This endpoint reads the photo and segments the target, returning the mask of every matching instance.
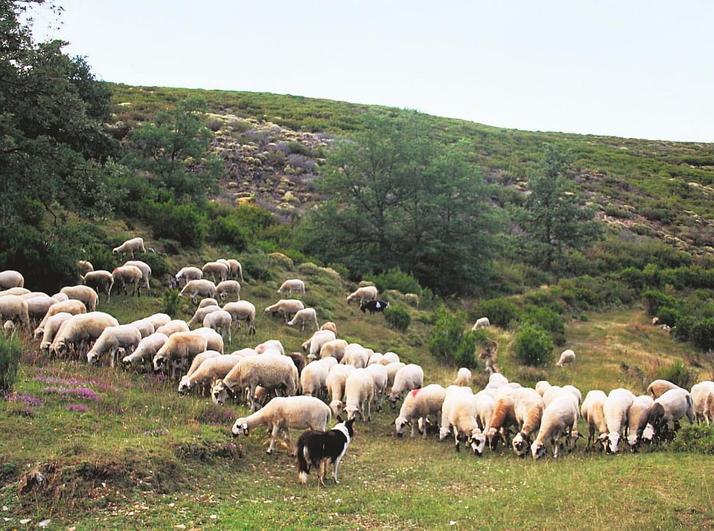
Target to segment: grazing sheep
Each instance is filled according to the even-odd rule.
[[[538,459],[546,456],[546,448],[545,444],[549,442],[551,446],[554,458],[558,458],[564,445],[563,439],[564,435],[568,441],[570,438],[573,430],[577,431],[578,412],[576,404],[572,397],[562,394],[554,399],[543,411],[542,416],[541,425],[536,438],[531,447],[531,454],[534,459]]]
[[[127,369],[135,365],[140,365],[148,368],[148,366],[158,351],[168,340],[168,336],[161,332],[157,331],[141,340],[134,351],[130,354],[122,358],[122,364]]]
[[[304,368],[300,376],[300,382],[302,393],[307,396],[313,396],[321,398],[326,397],[326,386],[327,378],[331,368],[338,363],[336,360],[330,357],[310,362]]]
[[[346,300],[348,304],[353,300],[358,300],[360,305],[367,301],[372,301],[378,299],[378,289],[374,286],[364,286],[360,287],[349,295]]]
[[[219,283],[216,287],[216,293],[219,297],[222,303],[230,296],[235,296],[236,300],[240,300],[240,296],[241,286],[237,281],[233,280],[224,280]]]
[[[542,417],[545,406],[543,399],[535,390],[528,388],[515,389],[511,396],[514,402],[514,412],[516,421],[520,427],[519,431],[513,439],[512,444],[513,449],[518,457],[525,457],[531,445],[531,437],[540,427]]]
[[[265,308],[264,313],[270,313],[273,315],[281,315],[286,323],[290,320],[290,318],[300,310],[304,309],[304,305],[302,301],[295,299],[281,299],[276,303]]]
[[[634,394],[629,390],[622,388],[618,388],[611,391],[608,396],[603,407],[608,433],[608,444],[606,448],[609,453],[617,453],[620,439],[627,427],[628,423],[628,412],[635,398]]]
[[[392,352],[387,352],[383,354],[383,356],[380,362],[384,365],[388,365],[392,363],[397,363],[401,362],[399,357],[396,353]]]
[[[118,321],[109,314],[102,312],[90,312],[74,315],[63,323],[54,338],[49,348],[49,354],[56,356],[63,356],[67,354],[70,348],[74,348],[77,354],[81,354],[83,345],[96,340],[107,327],[119,325]]]
[[[477,319],[475,323],[472,328],[472,332],[473,331],[484,328],[490,327],[490,322],[488,318],[486,317],[480,317],[482,318]]]
[[[289,322],[285,323],[289,326],[293,326],[299,323],[301,327],[301,331],[304,331],[306,322],[307,323],[315,324],[314,325],[316,332],[319,328],[319,324],[317,319],[316,310],[313,308],[305,308],[298,311]]]
[[[104,292],[106,295],[109,302],[110,300],[110,296],[114,280],[114,278],[111,272],[104,270],[89,271],[81,277],[82,282],[87,286],[94,289],[97,293],[98,297],[100,292]]]
[[[422,432],[423,439],[427,437],[427,431],[426,427],[427,419],[431,416],[435,417],[438,426],[440,426],[442,408],[446,394],[446,390],[441,385],[435,384],[431,384],[419,389],[415,389],[407,393],[400,409],[399,415],[395,420],[395,428],[397,436],[403,436],[405,427],[410,425],[411,431],[410,436],[415,438],[415,430],[420,423],[424,423],[424,428]]]
[[[199,303],[197,307],[197,309],[203,308],[209,306],[219,306],[219,304],[217,300],[213,298],[203,298]]]
[[[136,252],[146,253],[143,238],[139,237],[135,237],[126,241],[119,246],[113,249],[112,252],[113,254],[117,254],[121,253],[130,255],[133,260],[135,251]]]
[[[204,279],[189,280],[179,294],[182,297],[189,297],[194,304],[197,297],[205,298],[207,297],[214,298],[216,293],[216,286],[212,281]]]
[[[408,304],[415,307],[417,309],[419,309],[420,300],[419,295],[418,295],[414,293],[407,293],[405,294],[404,295],[404,301]]]
[[[474,395],[474,400],[476,411],[476,420],[480,428],[485,435],[490,427],[490,423],[496,404],[496,399],[487,391],[483,390]]]
[[[61,325],[70,318],[72,317],[72,314],[65,312],[59,312],[52,316],[46,321],[40,345],[40,351],[46,354],[49,352],[49,348]]]
[[[214,357],[223,356],[223,354],[219,352],[210,349],[196,355],[193,359],[184,377],[189,376],[195,372],[200,366],[203,362],[209,359]]]
[[[499,439],[504,445],[508,445],[507,431],[509,427],[518,427],[515,411],[515,402],[508,392],[507,394],[497,394],[493,411],[488,427],[484,433],[492,449],[496,449]]]
[[[709,424],[714,421],[714,409],[711,409],[710,405],[714,403],[714,382],[710,381],[704,381],[692,386],[691,391],[692,401],[693,399],[694,414],[697,421],[701,422],[703,421]]]
[[[555,366],[562,367],[567,364],[571,364],[575,362],[575,354],[573,350],[567,349],[561,353],[560,357]]]
[[[213,277],[214,282],[221,282],[227,280],[229,268],[226,264],[219,262],[215,261],[213,262],[209,262],[204,265],[202,269],[203,275],[206,277]]]
[[[65,294],[61,293],[58,292],[51,296],[51,298],[57,302],[63,302],[69,300],[69,299]]]
[[[160,349],[155,354],[153,360],[153,367],[154,371],[169,370],[171,379],[175,379],[176,375],[177,366],[190,363],[197,354],[208,350],[208,342],[205,336],[192,332],[176,332],[168,337],[168,339]]]
[[[90,350],[87,354],[87,361],[91,364],[98,363],[99,357],[109,352],[110,366],[113,367],[116,365],[116,355],[117,351],[120,347],[125,349],[126,351],[131,352],[138,346],[142,338],[138,329],[134,326],[130,324],[128,325],[111,326],[104,329]]]
[[[150,286],[149,280],[152,274],[151,267],[146,263],[142,261],[136,260],[133,260],[125,262],[124,266],[134,266],[141,270],[142,276],[143,287],[148,290]]]
[[[176,333],[185,332],[189,332],[190,330],[189,326],[185,321],[176,319],[178,320],[172,320],[161,326],[155,332],[163,334],[169,337]]]
[[[190,369],[186,375],[182,377],[178,387],[178,393],[183,394],[188,393],[193,388],[197,386],[201,387],[212,384],[215,381],[224,378],[235,366],[240,360],[245,358],[246,356],[239,354],[222,355],[214,351],[207,351],[197,356],[208,355],[192,372]]]
[[[153,326],[155,331],[162,326],[166,324],[171,321],[171,317],[167,314],[163,313],[155,313],[145,318],[144,320],[149,321]]]
[[[647,395],[642,395],[635,398],[628,411],[628,418],[627,441],[630,448],[633,452],[637,450],[641,442],[642,435],[648,420],[650,411],[654,403],[653,397]]]
[[[193,280],[200,280],[203,278],[203,274],[202,270],[196,267],[188,266],[181,269],[176,273],[175,278],[179,286],[184,286],[189,282]]]
[[[28,308],[28,314],[31,321],[34,324],[42,320],[49,310],[49,308],[57,302],[46,294],[41,294],[43,295],[28,297],[21,297],[27,302]]]
[[[581,392],[575,387],[571,385],[567,385],[562,387],[558,386],[552,386],[547,389],[543,395],[543,399],[546,406],[557,397],[564,394],[570,396],[576,400],[577,406],[579,406],[581,399]]]
[[[339,339],[333,339],[322,344],[320,348],[319,353],[321,358],[331,357],[335,358],[339,363],[343,359],[345,351],[347,348],[348,344],[345,340]]]
[[[332,341],[336,339],[335,333],[329,330],[320,330],[313,333],[310,339],[309,339],[302,344],[302,350],[308,353],[308,359],[315,359],[320,352],[323,345],[329,341]]]
[[[589,432],[586,449],[592,449],[597,441],[601,446],[601,450],[606,450],[608,445],[608,429],[604,412],[604,406],[608,396],[602,390],[592,390],[587,393],[581,407],[581,414],[588,426]]]
[[[256,317],[256,310],[254,305],[248,301],[242,300],[244,301],[230,302],[223,306],[223,310],[224,310],[231,314],[232,322],[238,325],[239,330],[240,328],[240,322],[245,321],[248,327],[248,331],[251,335],[256,333],[255,321]]]
[[[224,342],[222,336],[214,330],[210,328],[206,327],[202,327],[191,331],[191,334],[198,335],[206,338],[207,342],[207,350],[214,350],[223,353],[224,351]]]
[[[537,392],[542,396],[544,395],[547,390],[551,387],[551,384],[547,381],[543,380],[536,382],[535,388],[536,392]]]
[[[256,346],[255,349],[256,354],[263,354],[267,352],[273,351],[282,355],[285,355],[285,350],[282,344],[279,340],[272,339],[264,342]]]
[[[236,420],[232,428],[233,436],[248,435],[250,430],[262,425],[272,429],[270,444],[266,452],[271,455],[278,437],[282,435],[292,454],[294,446],[289,438],[289,429],[306,429],[324,431],[331,416],[330,408],[317,398],[302,396],[274,397],[268,404],[258,411],[247,417],[242,417]]]
[[[388,387],[392,388],[397,373],[400,369],[406,366],[403,362],[395,362],[385,365],[387,370],[388,378]]]
[[[222,309],[217,305],[215,306],[205,306],[197,309],[192,317],[188,322],[189,329],[195,326],[202,325],[204,318],[208,315],[213,312],[219,311]]]
[[[0,298],[0,321],[3,323],[8,320],[15,322],[24,327],[29,331],[30,329],[30,323],[28,303],[21,296],[13,295],[7,295]]]
[[[232,341],[231,327],[232,321],[231,314],[225,310],[219,309],[218,311],[212,312],[206,315],[203,320],[203,326],[215,330],[223,336],[227,334],[230,342]]]
[[[219,259],[215,261],[224,264],[228,267],[228,276],[231,278],[236,278],[240,280],[240,282],[244,282],[242,266],[238,260],[232,259]]]
[[[375,353],[370,356],[367,364],[368,366],[376,364],[380,364],[381,366],[381,362],[383,358],[383,354],[381,353]]]
[[[129,294],[136,293],[137,296],[140,296],[141,286],[140,282],[141,282],[143,275],[140,269],[135,266],[121,266],[116,268],[112,272],[113,280],[111,290],[117,283],[121,291],[125,294]]]
[[[90,272],[94,272],[94,268],[91,262],[84,260],[80,260],[77,262],[77,266],[81,276],[83,276]]]
[[[375,364],[366,366],[366,370],[369,372],[373,379],[375,388],[375,398],[377,402],[377,410],[381,412],[383,399],[388,385],[388,375],[386,367],[380,364]]]
[[[654,399],[656,399],[663,395],[666,392],[672,389],[680,389],[680,387],[671,382],[666,380],[658,379],[649,384],[647,391],[650,396]]]
[[[320,328],[320,330],[327,330],[331,331],[336,334],[337,332],[337,327],[335,323],[330,321],[328,321],[323,324]]]
[[[347,365],[351,365],[359,369],[367,366],[370,356],[369,350],[357,343],[351,343],[346,347],[344,355],[340,363]]]
[[[413,389],[419,388],[423,387],[423,380],[424,376],[422,368],[418,365],[414,364],[409,364],[399,369],[395,376],[394,381],[388,399],[393,408],[403,394]]]
[[[298,376],[300,376],[307,362],[305,356],[298,352],[291,352],[286,355],[291,358],[298,371]]]
[[[146,318],[134,321],[129,324],[135,327],[140,333],[142,338],[149,336],[155,332],[155,328],[151,320]]]
[[[297,279],[289,279],[282,283],[281,287],[276,291],[280,294],[283,295],[287,293],[288,296],[292,296],[294,292],[305,296],[305,284],[303,280]]]
[[[356,369],[349,374],[345,383],[345,410],[349,419],[354,419],[359,414],[363,421],[371,421],[371,409],[374,398],[374,382],[370,373],[365,369]],[[365,408],[367,412],[365,417]]]
[[[82,285],[64,287],[59,291],[65,294],[69,299],[78,300],[83,302],[88,311],[95,311],[98,298],[97,294],[91,287]]]
[[[16,328],[14,322],[10,320],[3,322],[3,333],[5,338],[13,339],[11,338],[13,338],[16,331]]]
[[[643,440],[650,441],[657,439],[661,440],[676,433],[679,428],[679,419],[686,416],[691,424],[695,421],[693,399],[689,392],[684,389],[676,388],[667,391],[655,400],[650,410],[645,429],[643,432]],[[673,425],[672,430],[668,429],[671,421]]]
[[[17,271],[11,270],[6,270],[1,272],[0,273],[0,289],[7,290],[14,288],[24,288],[24,278],[22,274]]]
[[[48,320],[53,316],[59,313],[67,313],[74,315],[86,313],[86,307],[81,301],[75,300],[66,300],[68,301],[57,302],[51,306],[43,319],[34,332],[34,337],[37,338],[41,337],[44,331],[45,326]]]
[[[330,407],[334,415],[337,416],[341,414],[344,407],[344,395],[347,376],[356,369],[350,365],[338,365],[331,366],[325,383],[330,401]]]
[[[472,376],[471,371],[467,368],[462,368],[458,369],[456,378],[452,385],[463,386],[470,386],[471,384]]]
[[[454,404],[457,395],[464,396],[473,397],[473,392],[470,387],[466,387],[453,385],[449,385],[445,390],[445,397],[442,409],[439,432],[439,441],[444,440],[451,432],[451,428],[449,424],[450,409],[452,404]]]

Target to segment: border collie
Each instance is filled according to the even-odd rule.
[[[344,422],[338,416],[338,422],[331,431],[317,431],[309,430],[304,432],[297,441],[297,453],[299,476],[299,481],[306,485],[311,467],[318,468],[318,478],[321,485],[326,486],[324,482],[328,462],[332,462],[334,482],[338,483],[338,471],[340,463],[354,434],[353,428],[354,418]]]

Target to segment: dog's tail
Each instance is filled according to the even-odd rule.
[[[309,461],[310,463],[309,451],[307,446],[301,439],[298,443],[297,456],[298,461],[299,479],[301,483],[305,484],[307,483],[310,466]]]

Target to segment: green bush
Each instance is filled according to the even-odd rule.
[[[394,268],[379,274],[371,276],[367,276],[365,279],[373,281],[380,292],[390,289],[398,290],[402,293],[412,293],[421,294],[422,289],[417,279],[407,273],[403,272],[398,268]]]
[[[677,321],[676,326],[672,329],[672,333],[675,338],[681,341],[687,341],[690,339],[691,331],[692,327],[697,323],[696,319],[690,316],[681,316]]]
[[[714,455],[714,425],[701,424],[684,424],[676,435],[670,446],[672,450],[680,452],[691,452]]]
[[[273,275],[270,269],[270,260],[266,255],[256,254],[244,256],[242,262],[244,276],[253,280],[264,282],[272,279]]]
[[[547,331],[551,334],[556,345],[565,345],[565,325],[563,319],[559,314],[547,307],[538,307],[529,305],[524,310],[522,318],[523,322],[528,323],[541,328]]]
[[[661,306],[657,312],[657,316],[659,320],[659,324],[663,324],[667,325],[671,327],[675,327],[682,317],[682,313],[676,308],[668,306]]]
[[[137,260],[141,260],[148,264],[152,271],[152,277],[158,279],[163,276],[171,273],[169,265],[164,256],[157,253],[149,252],[137,256]]]
[[[530,324],[526,324],[520,328],[516,335],[514,343],[514,352],[518,360],[523,364],[531,366],[544,366],[550,361],[552,356],[553,342],[549,334],[541,328]]]
[[[16,381],[20,357],[22,349],[20,341],[16,338],[10,339],[0,336],[0,396],[4,395],[11,391]]]
[[[458,367],[473,368],[477,366],[477,360],[475,355],[476,345],[478,341],[477,333],[475,332],[469,331],[464,334],[462,339],[453,353],[453,360]]]
[[[488,318],[491,324],[506,329],[513,323],[518,321],[520,317],[519,309],[514,302],[504,298],[496,298],[483,301],[476,306],[471,313],[474,320],[484,316]]]
[[[193,247],[198,247],[203,243],[207,229],[205,216],[197,206],[190,204],[176,204],[172,202],[159,203],[153,202],[147,204],[147,210],[146,217],[152,228],[155,237],[177,240],[182,244]]]
[[[178,315],[181,303],[181,299],[179,295],[179,290],[175,289],[168,289],[163,292],[162,298],[162,312],[165,313],[174,318]]]
[[[689,336],[692,342],[700,349],[704,351],[714,350],[714,318],[707,318],[695,323],[691,328]]]
[[[402,306],[390,304],[384,312],[385,319],[389,326],[402,332],[406,330],[411,323],[411,318],[409,312]]]
[[[646,311],[651,316],[657,316],[661,307],[676,307],[677,303],[674,298],[658,290],[648,290],[643,295]]]
[[[229,245],[239,252],[245,251],[247,244],[247,239],[244,230],[233,216],[221,216],[209,222],[208,231],[208,239],[213,242]]]
[[[476,360],[474,353],[476,334],[464,334],[466,322],[463,316],[455,316],[451,314],[443,306],[436,310],[436,321],[429,339],[429,349],[434,356],[443,361],[461,366],[470,367],[476,366]]]
[[[690,388],[696,377],[695,373],[688,369],[681,360],[678,360],[673,363],[662,368],[656,373],[656,379],[661,379],[669,381],[683,388]]]

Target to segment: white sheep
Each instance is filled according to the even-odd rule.
[[[145,366],[149,365],[156,354],[159,350],[168,340],[168,336],[161,332],[157,331],[141,340],[134,351],[130,354],[123,357],[122,362],[123,366],[127,369],[135,365],[140,365]]]
[[[703,421],[709,424],[714,421],[714,409],[710,407],[714,404],[714,382],[710,381],[703,381],[692,386],[690,395],[692,396],[695,418],[701,422]]]
[[[538,392],[542,397],[546,391],[551,387],[551,385],[548,381],[544,380],[543,380],[536,382],[535,388],[536,392]]]
[[[216,287],[216,293],[219,297],[222,302],[226,300],[230,296],[235,296],[236,300],[240,300],[240,296],[241,286],[237,281],[233,280],[226,280],[219,282]]]
[[[388,378],[388,387],[392,387],[397,373],[401,368],[405,367],[405,364],[401,362],[396,362],[385,365],[387,370]]]
[[[247,357],[241,354],[235,354],[223,355],[214,351],[207,351],[197,356],[205,356],[203,362],[198,365],[193,371],[189,370],[187,374],[181,378],[178,388],[178,393],[183,394],[188,393],[193,388],[197,386],[201,387],[212,384],[216,380],[224,378],[235,366],[240,360]]]
[[[581,407],[581,414],[583,418],[587,423],[589,432],[587,444],[587,448],[590,449],[595,445],[596,441],[602,446],[601,450],[606,450],[608,445],[608,430],[605,418],[604,410],[604,406],[608,396],[602,390],[592,390],[587,393]]]
[[[114,268],[112,272],[113,281],[111,287],[111,291],[115,285],[125,294],[130,294],[134,293],[138,296],[140,295],[141,287],[141,281],[143,277],[143,274],[140,269],[135,266],[119,266],[121,267]]]
[[[513,391],[510,395],[514,402],[514,411],[515,417],[520,429],[512,441],[512,446],[516,454],[521,457],[525,457],[531,444],[531,436],[539,430],[545,405],[543,399],[534,389],[526,388],[520,388]]]
[[[368,366],[376,364],[382,364],[383,354],[378,352],[374,353],[370,356],[367,364]]]
[[[142,338],[149,336],[155,332],[155,328],[153,323],[149,318],[145,318],[134,321],[129,324],[135,327],[140,333]]]
[[[543,411],[540,428],[537,436],[531,447],[531,453],[534,459],[538,459],[546,456],[546,443],[550,443],[554,458],[558,458],[564,445],[563,437],[569,440],[573,431],[577,431],[578,411],[576,401],[565,393],[563,393],[552,401]]]
[[[238,260],[234,259],[219,259],[218,262],[224,263],[228,266],[229,270],[229,277],[240,279],[240,282],[244,282],[243,273],[243,269],[241,264]]]
[[[6,270],[1,272],[0,273],[0,289],[7,290],[14,288],[24,288],[24,278],[22,274],[17,271],[11,270]]]
[[[430,416],[435,417],[438,426],[440,427],[441,413],[444,400],[446,395],[446,391],[441,385],[435,384],[431,384],[422,388],[413,390],[406,394],[398,416],[395,420],[395,429],[397,436],[402,436],[406,426],[410,426],[411,430],[411,437],[415,437],[415,431],[418,425],[423,424],[424,428],[422,431],[423,438],[427,438],[427,430],[426,428],[427,420]]]
[[[643,432],[648,422],[649,414],[654,403],[653,397],[646,395],[636,396],[629,409],[628,414],[627,442],[631,450],[635,451],[640,444]]]
[[[304,305],[302,301],[295,299],[281,299],[276,303],[265,308],[264,313],[270,313],[274,315],[281,315],[284,319],[285,323],[287,323],[293,315],[294,315],[300,310],[304,309]]]
[[[392,363],[400,363],[400,359],[398,355],[398,354],[395,353],[390,351],[383,354],[383,356],[380,362],[384,365],[388,365]]]
[[[190,330],[189,326],[185,321],[178,319],[174,320],[171,320],[158,328],[155,332],[163,334],[169,337],[176,333],[185,332],[189,332]]]
[[[30,322],[28,305],[27,301],[20,296],[16,295],[8,295],[0,297],[0,322],[4,322],[8,320],[15,322],[24,327],[29,331],[30,329]]]
[[[130,254],[131,258],[134,259],[134,253],[137,252],[146,253],[143,238],[139,237],[135,237],[126,241],[119,246],[113,249],[111,253],[116,254],[122,253],[125,254]]]
[[[369,350],[357,343],[351,343],[346,347],[344,355],[340,363],[347,365],[351,365],[357,368],[365,368],[367,365],[371,355]]]
[[[360,305],[366,301],[372,301],[378,299],[378,289],[374,286],[364,286],[360,287],[349,295],[346,300],[348,304],[353,300],[358,300]]]
[[[472,328],[472,331],[478,330],[484,328],[490,327],[490,322],[488,318],[486,317],[482,317],[478,319],[477,319],[475,323]]]
[[[191,334],[198,335],[206,338],[207,342],[207,350],[214,350],[223,353],[224,351],[224,342],[222,337],[219,333],[212,329],[207,327],[202,327],[191,331]]]
[[[271,438],[267,453],[272,454],[277,438],[282,435],[292,454],[294,453],[294,446],[289,436],[289,429],[307,429],[319,431],[325,431],[331,416],[330,408],[317,398],[302,396],[274,397],[268,404],[258,411],[247,417],[242,417],[236,420],[232,428],[233,436],[249,435],[249,431],[259,426],[267,426],[271,431]]]
[[[328,357],[308,363],[303,369],[300,375],[300,383],[303,394],[307,396],[315,396],[321,398],[326,395],[326,384],[328,375],[331,368],[338,363],[334,358]]]
[[[440,432],[440,441],[451,431],[454,438],[455,448],[459,452],[461,442],[466,441],[475,455],[482,455],[486,442],[486,438],[479,427],[476,419],[477,413],[473,393],[469,387],[453,386],[447,388],[442,408],[442,414]]]
[[[313,359],[317,357],[318,353],[320,353],[322,346],[329,341],[332,341],[336,339],[335,333],[329,330],[318,330],[306,341],[302,344],[302,348],[308,355],[308,359]]]
[[[171,321],[171,317],[167,314],[163,313],[155,313],[145,318],[144,320],[148,320],[153,326],[155,331],[159,329],[162,326],[166,324]]]
[[[237,325],[240,329],[240,322],[245,321],[248,327],[248,332],[254,334],[256,333],[255,321],[256,317],[256,310],[254,305],[246,300],[241,300],[243,301],[229,302],[223,306],[223,310],[224,310],[231,314],[232,323]]]
[[[654,399],[658,398],[666,392],[672,389],[680,389],[680,387],[671,382],[666,380],[658,379],[650,383],[647,389],[648,394]]]
[[[631,405],[635,398],[634,394],[629,390],[622,388],[618,388],[611,391],[608,396],[603,407],[608,433],[608,444],[606,449],[610,453],[617,453],[620,440],[626,429],[628,424],[628,412]]]
[[[229,268],[229,266],[223,263],[215,261],[213,262],[209,262],[204,265],[202,269],[203,274],[205,277],[212,276],[215,283],[227,280]]]
[[[263,354],[267,352],[273,351],[285,356],[285,350],[283,344],[278,340],[272,339],[264,342],[256,346],[254,350],[255,350],[256,354]]]
[[[295,314],[291,320],[286,323],[289,326],[293,326],[300,323],[301,331],[304,331],[306,323],[313,324],[316,331],[319,329],[319,324],[317,318],[316,310],[313,308],[305,308],[300,310]]]
[[[54,294],[50,297],[53,299],[57,302],[63,302],[69,300],[69,298],[64,294],[59,292]]]
[[[679,421],[682,417],[686,416],[691,424],[695,421],[693,399],[689,392],[681,388],[676,388],[667,391],[655,400],[650,410],[645,429],[642,436],[645,441],[652,441],[655,437],[663,438],[670,433],[669,422],[673,423],[672,433],[676,432],[679,428]]]
[[[57,302],[46,294],[40,294],[42,295],[28,296],[21,296],[27,302],[28,308],[28,314],[31,322],[36,323],[42,320],[52,305]]]
[[[72,314],[65,312],[59,312],[52,316],[46,321],[40,345],[41,352],[48,353],[51,344],[61,325],[70,318],[72,317]]]
[[[213,312],[220,311],[221,309],[218,305],[212,306],[208,305],[196,309],[192,317],[188,322],[189,329],[195,326],[202,325],[204,318],[209,314]]]
[[[81,353],[82,347],[92,341],[95,341],[107,327],[114,326],[118,326],[118,321],[110,315],[103,312],[89,312],[87,313],[74,315],[62,324],[49,348],[50,354],[57,356],[63,356],[69,352],[69,349],[73,347],[77,353]]]
[[[204,279],[189,280],[179,294],[182,297],[188,297],[195,303],[197,297],[205,298],[207,297],[214,298],[216,293],[216,286],[211,280]]]
[[[344,397],[345,385],[347,377],[355,368],[350,365],[345,365],[335,364],[330,369],[325,383],[328,393],[328,397],[330,400],[330,407],[334,415],[337,416],[341,414],[344,407]]]
[[[150,285],[149,281],[152,274],[151,267],[146,263],[142,261],[136,260],[133,260],[125,262],[124,266],[134,266],[141,270],[142,274],[142,278],[143,286],[146,290],[150,289]]]
[[[377,410],[381,412],[384,397],[388,384],[388,375],[386,367],[380,364],[375,364],[366,366],[366,370],[369,372],[373,379],[375,387],[375,399],[377,402]]]
[[[43,319],[34,332],[34,337],[37,338],[41,337],[44,331],[45,326],[48,320],[53,316],[59,313],[68,313],[72,315],[76,315],[82,313],[86,313],[86,308],[82,302],[77,300],[65,300],[67,301],[57,302],[51,306]]]
[[[175,277],[176,281],[179,286],[185,286],[185,284],[193,280],[200,280],[203,278],[203,274],[202,270],[196,267],[190,266],[181,268],[176,274]]]
[[[203,326],[215,330],[223,336],[228,335],[229,342],[232,342],[232,335],[231,331],[232,319],[231,314],[225,310],[219,309],[218,311],[212,312],[206,315],[203,320]]]
[[[83,283],[87,286],[94,289],[96,291],[99,301],[99,295],[102,291],[107,297],[108,301],[110,301],[110,296],[114,281],[114,278],[111,272],[104,270],[98,270],[94,271],[91,271],[80,277]]]
[[[187,364],[198,354],[207,350],[208,341],[204,336],[190,332],[177,332],[167,337],[168,339],[160,349],[155,354],[153,360],[153,367],[154,371],[166,370],[170,371],[170,377],[174,379],[179,365]]]
[[[374,398],[374,382],[370,373],[365,369],[356,369],[349,374],[345,383],[345,411],[349,419],[354,419],[359,414],[363,421],[371,421],[371,409]]]
[[[339,362],[343,359],[345,351],[348,345],[347,341],[340,339],[336,339],[325,342],[321,346],[319,352],[321,358],[330,357],[334,357]]]
[[[70,299],[78,300],[83,302],[88,311],[95,311],[98,299],[97,293],[89,286],[81,285],[74,286],[63,287],[60,292],[65,294]]]
[[[555,366],[562,367],[567,364],[571,364],[575,362],[575,355],[574,350],[568,349],[562,352]]]
[[[94,267],[92,263],[88,261],[84,260],[78,260],[77,265],[77,267],[79,271],[82,276],[94,271]]]
[[[458,368],[456,379],[452,384],[460,386],[470,386],[471,384],[472,376],[471,371],[467,368]]]
[[[218,301],[216,299],[212,298],[203,298],[198,304],[197,309],[203,308],[209,306],[220,306]]]
[[[402,395],[410,390],[423,387],[423,381],[424,377],[423,370],[419,365],[413,364],[409,364],[399,369],[394,378],[394,382],[391,389],[388,399],[390,403],[393,407]]]
[[[288,296],[292,296],[293,292],[303,295],[305,294],[305,284],[303,280],[297,279],[289,279],[282,283],[280,287],[277,291],[278,293],[283,295],[287,293]]]
[[[90,350],[87,354],[87,360],[89,364],[97,363],[100,357],[107,353],[109,354],[110,366],[113,367],[116,365],[116,355],[117,351],[120,347],[131,353],[138,345],[142,339],[139,330],[134,326],[130,324],[128,325],[111,326],[104,329]]]
[[[337,332],[337,327],[335,323],[330,321],[329,321],[320,326],[320,330],[329,330],[336,334]]]
[[[485,435],[490,427],[490,423],[496,404],[496,400],[491,393],[483,390],[474,395],[474,402],[476,410],[476,419],[479,427]]]

